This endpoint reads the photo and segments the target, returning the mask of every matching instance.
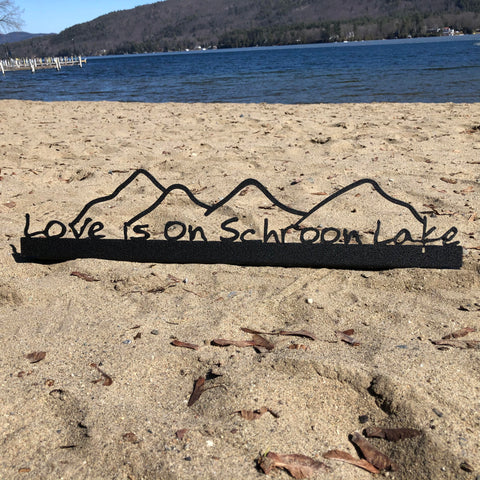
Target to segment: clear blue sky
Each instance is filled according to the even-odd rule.
[[[118,10],[130,9],[143,4],[155,3],[155,1],[145,0],[14,0],[14,2],[23,12],[21,16],[24,22],[21,30],[32,33],[58,33],[68,27],[91,20],[97,17],[110,12]]]

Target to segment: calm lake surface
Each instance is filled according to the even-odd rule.
[[[59,72],[52,70],[9,72],[0,77],[0,99],[16,99],[50,101],[80,100],[91,101],[162,102],[180,102],[305,103],[388,102],[480,102],[480,35],[476,36],[440,37],[424,39],[394,40],[294,46],[202,51],[88,58],[86,67],[65,67]]]

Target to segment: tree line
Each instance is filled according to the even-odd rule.
[[[113,12],[88,22],[73,26],[55,35],[47,35],[5,45],[8,55],[17,57],[44,56],[95,55],[174,51],[199,48],[231,48],[276,45],[299,44],[412,37],[441,34],[441,29],[446,26],[465,33],[471,33],[480,27],[480,0],[343,0],[339,3],[328,0],[237,0],[233,2],[225,0],[166,0],[159,2],[140,6],[130,10]],[[12,0],[0,0],[0,24],[3,4],[12,7]]]

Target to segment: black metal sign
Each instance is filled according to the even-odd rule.
[[[97,198],[87,203],[70,223],[51,219],[42,230],[32,229],[30,215],[26,213],[26,222],[21,244],[21,254],[25,259],[33,261],[61,261],[78,258],[93,258],[141,262],[227,264],[261,266],[367,269],[371,270],[412,267],[429,268],[460,268],[462,264],[462,247],[454,239],[458,232],[454,226],[441,234],[435,226],[429,227],[426,216],[422,216],[412,205],[388,195],[373,179],[362,179],[336,191],[307,211],[299,210],[282,203],[261,183],[253,179],[244,180],[224,198],[212,204],[203,203],[186,185],[174,184],[164,188],[147,170],[139,169],[132,174],[109,195]],[[348,194],[352,195],[363,185],[370,186],[378,195],[373,199],[400,208],[402,219],[408,219],[413,228],[397,227],[394,233],[386,234],[383,229],[382,218],[371,218],[375,226],[367,232],[338,225],[314,225],[315,217],[328,218],[324,212],[331,211]],[[147,178],[159,193],[155,201],[130,218],[125,219],[117,238],[107,238],[105,224],[89,216],[108,202],[119,199],[126,188],[140,176]],[[279,228],[271,228],[272,217],[266,217],[254,228],[244,224],[229,206],[248,189],[255,190],[271,203],[272,216],[285,216],[285,223]],[[163,217],[161,228],[153,232],[147,218],[155,218],[159,208],[167,205],[181,193],[197,215],[193,224]]]

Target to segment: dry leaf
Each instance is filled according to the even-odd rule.
[[[432,343],[437,346],[448,346],[456,348],[464,349],[471,348],[476,348],[480,344],[480,340],[468,340],[446,339],[442,339],[440,340],[431,340]]]
[[[23,467],[25,468],[20,468],[18,471],[18,473],[29,473],[31,470],[31,468]]]
[[[278,333],[279,335],[290,336],[297,336],[311,339],[312,340],[316,340],[317,338],[314,334],[306,330],[301,329],[303,330],[295,331],[281,331]]]
[[[268,340],[261,336],[257,334],[254,334],[253,337],[254,346],[257,347],[264,348],[268,351],[270,351],[274,349],[274,344],[272,343]]]
[[[308,346],[301,344],[290,344],[288,348],[291,349],[304,350],[308,350]]]
[[[336,336],[342,341],[349,344],[353,346],[359,346],[360,342],[357,341],[351,336],[354,332],[353,328],[348,330],[342,331],[335,331]]]
[[[185,342],[177,340],[173,340],[171,343],[171,345],[179,347],[182,347],[190,349],[197,350],[199,349],[199,346],[195,344]]]
[[[253,334],[270,334],[269,332],[265,332],[252,329],[244,327],[242,327],[239,329],[246,333]]]
[[[274,468],[281,468],[285,469],[296,479],[301,479],[308,478],[312,476],[321,469],[328,471],[329,467],[323,463],[304,455],[298,454],[278,454],[273,452],[269,452],[258,459],[259,467],[268,475]]]
[[[451,184],[456,184],[457,182],[457,180],[452,178],[445,177],[441,177],[440,180],[442,180],[444,182]]]
[[[170,274],[168,274],[167,277],[169,280],[170,281],[174,283],[180,283],[182,280]]]
[[[273,416],[276,418],[279,418],[279,414],[266,407],[261,407],[261,408],[253,411],[249,410],[241,410],[233,412],[233,414],[240,414],[241,417],[247,420],[257,420],[263,415],[268,412]]]
[[[102,377],[96,380],[92,381],[92,383],[98,383],[102,381],[103,379],[103,381],[102,385],[106,386],[110,386],[113,382],[113,379],[101,369],[100,369],[98,365],[94,363],[91,363],[90,366],[94,368],[101,373]]]
[[[413,438],[418,436],[422,434],[422,431],[416,429],[408,428],[389,428],[373,427],[369,427],[364,430],[365,437],[372,437],[381,438],[385,439],[389,441],[397,441],[408,438]]]
[[[238,340],[219,339],[215,339],[211,341],[212,344],[220,346],[231,346],[231,345],[239,347],[247,347],[251,346],[260,348],[264,348],[269,351],[273,349],[274,345],[266,339],[255,333],[252,340],[244,340],[236,341]]]
[[[253,411],[249,410],[240,410],[232,413],[238,414],[237,413],[243,418],[247,420],[256,420],[260,418],[263,415],[268,412],[268,408],[266,407],[260,407],[262,408]]]
[[[14,208],[16,205],[17,204],[13,201],[9,201],[9,202],[3,204],[5,207],[10,208]]]
[[[75,271],[74,271],[69,275],[74,276],[75,276],[85,281],[90,282],[95,282],[99,280],[87,274],[81,272]]]
[[[161,286],[157,287],[155,287],[151,289],[147,290],[147,293],[162,293],[166,290],[165,287]]]
[[[478,330],[474,327],[465,327],[461,329],[453,332],[442,337],[442,340],[446,340],[454,338],[457,338],[465,336],[470,333],[475,332]]]
[[[460,464],[460,468],[465,471],[470,473],[474,472],[474,467],[467,462],[468,461],[464,461]]]
[[[323,457],[327,459],[339,460],[348,463],[352,464],[368,471],[375,474],[380,473],[380,470],[366,460],[364,459],[360,459],[354,458],[350,453],[339,450],[331,450],[323,454]]]
[[[122,437],[124,441],[135,444],[138,444],[140,441],[136,435],[132,432],[129,432],[124,434],[123,433]]]
[[[306,330],[292,331],[284,331],[284,330],[276,332],[275,331],[271,332],[266,332],[252,329],[244,327],[240,327],[241,330],[246,333],[262,335],[273,335],[292,336],[296,336],[308,338],[314,340],[318,339],[314,334]]]
[[[252,340],[247,340],[241,341],[222,339],[213,339],[211,343],[218,346],[230,346],[245,347],[254,346],[255,342]]]
[[[178,440],[182,441],[188,431],[188,429],[184,428],[185,429],[180,429],[175,432],[175,434]]]
[[[24,356],[30,363],[36,363],[44,359],[46,355],[46,352],[40,351],[36,351],[38,352],[33,352]]]
[[[424,206],[431,209],[436,215],[440,215],[440,213],[434,204],[423,204],[423,206]]]
[[[188,407],[192,406],[200,397],[204,390],[205,377],[200,377],[195,381],[194,386],[194,388],[187,404]]]
[[[384,454],[371,445],[359,432],[353,432],[351,440],[361,451],[366,460],[380,470],[384,470],[388,469],[393,470],[397,470],[397,465],[391,461],[389,457]]]

